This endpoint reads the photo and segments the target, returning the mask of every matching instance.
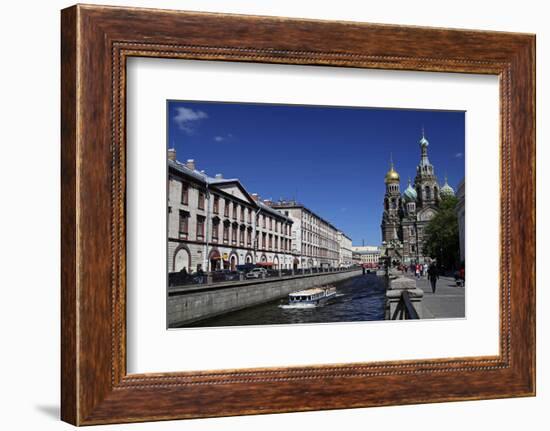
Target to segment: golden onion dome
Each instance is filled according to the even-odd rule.
[[[400,181],[400,177],[397,171],[394,170],[393,163],[390,168],[385,177],[385,183],[395,182],[399,182]]]

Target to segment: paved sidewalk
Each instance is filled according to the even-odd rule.
[[[435,295],[432,292],[431,286],[426,276],[415,280],[418,288],[424,290],[424,296],[422,301],[423,313],[423,318],[465,318],[465,287],[457,287],[454,278],[448,277],[440,277],[437,283]],[[413,278],[410,274],[405,276]]]

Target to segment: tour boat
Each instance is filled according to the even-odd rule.
[[[313,307],[336,296],[336,288],[333,286],[322,286],[324,287],[319,287],[307,289],[295,292],[289,294],[289,304],[282,307],[287,308],[308,308]]]

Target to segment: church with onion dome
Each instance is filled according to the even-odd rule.
[[[425,227],[433,217],[437,214],[441,198],[447,196],[454,196],[454,190],[447,182],[446,177],[444,185],[440,187],[433,165],[429,162],[428,151],[429,142],[423,132],[419,144],[421,152],[420,162],[417,166],[413,184],[409,177],[407,187],[401,194],[400,183],[400,175],[394,168],[393,160],[390,161],[390,168],[385,177],[386,190],[384,197],[384,208],[381,225],[383,254],[389,257],[393,263],[400,263],[408,265],[412,263],[427,263],[428,258],[423,255]]]

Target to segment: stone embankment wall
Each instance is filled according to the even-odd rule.
[[[282,298],[292,292],[304,289],[338,282],[343,280],[361,275],[363,271],[359,269],[339,272],[311,274],[284,277],[280,278],[225,283],[221,285],[216,284],[196,286],[169,291],[167,309],[168,327],[176,327],[218,315]]]

